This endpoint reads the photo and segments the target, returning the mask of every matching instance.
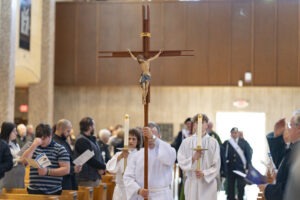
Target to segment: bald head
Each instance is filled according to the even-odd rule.
[[[57,122],[56,127],[56,129],[55,134],[59,136],[63,136],[67,138],[70,134],[72,127],[72,125],[70,121],[66,119],[61,119]]]

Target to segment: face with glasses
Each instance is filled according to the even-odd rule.
[[[298,125],[298,124],[291,121],[292,122],[288,122],[287,125],[288,128],[291,129],[294,127],[297,127]]]

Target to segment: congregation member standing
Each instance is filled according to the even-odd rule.
[[[70,135],[70,133],[72,129],[72,125],[70,121],[66,119],[62,119],[57,122],[55,132],[53,136],[53,140],[59,144],[65,147],[69,155],[70,163],[70,173],[64,176],[63,175],[62,188],[64,190],[76,190],[78,189],[78,185],[75,174],[78,174],[81,170],[82,166],[77,166],[73,164],[73,152],[71,149],[70,145],[67,141],[67,139]]]
[[[177,152],[183,140],[188,137],[192,135],[191,132],[192,121],[190,117],[188,118],[184,121],[184,125],[183,127],[178,133],[176,137],[172,143],[171,146],[175,148],[176,152]]]
[[[208,118],[205,114],[202,114],[202,121],[198,122],[198,115],[193,117],[193,135],[185,139],[182,143],[179,149],[177,158],[180,168],[185,172],[187,177],[184,186],[184,192],[186,200],[197,200],[202,199],[213,200],[217,200],[217,177],[219,173],[220,167],[220,152],[219,145],[217,140],[208,135],[206,131],[207,131]],[[205,149],[205,151],[195,150],[197,146],[197,131],[201,138],[201,148]],[[198,123],[202,123],[202,130],[198,130]],[[197,163],[200,159],[200,170]]]
[[[7,142],[9,146],[11,154],[13,157],[13,167],[10,171],[6,172],[3,181],[3,187],[8,189],[15,188],[24,188],[25,186],[24,182],[25,172],[25,167],[23,164],[22,160],[19,155],[20,149],[19,145],[15,142],[16,136],[17,138],[17,133],[15,124],[10,122],[3,122],[1,127],[1,131],[0,138]]]
[[[9,171],[13,166],[13,158],[11,154],[10,149],[8,145],[4,140],[0,139],[0,193],[1,193],[3,186],[3,178],[5,174],[5,172]]]
[[[18,132],[16,140],[20,147],[21,149],[27,142],[27,129],[25,125],[23,124],[19,124],[17,127],[17,134]]]
[[[264,192],[265,199],[268,200],[282,200],[286,191],[287,187],[286,188],[287,183],[291,177],[290,176],[290,170],[292,166],[295,162],[296,158],[295,156],[300,156],[296,153],[300,147],[300,112],[295,111],[297,112],[294,112],[291,118],[289,123],[285,124],[284,122],[281,126],[285,127],[284,130],[288,136],[289,140],[291,143],[288,149],[286,150],[278,169],[278,174],[277,172],[275,183],[273,184],[269,184],[259,185],[260,190]]]
[[[237,127],[233,127],[230,132],[231,134],[231,138],[223,143],[223,148],[225,155],[224,154],[225,164],[225,173],[227,180],[227,200],[235,200],[235,186],[237,183],[238,196],[238,200],[243,200],[244,194],[244,188],[246,184],[244,178],[237,174],[232,171],[235,170],[245,173],[248,169],[252,159],[252,149],[249,144],[245,139],[239,137],[240,135]]]
[[[101,129],[98,134],[98,144],[100,148],[103,159],[105,162],[106,164],[111,158],[111,154],[110,154],[108,142],[111,135],[111,132],[107,129]]]
[[[35,136],[34,129],[33,125],[32,124],[28,124],[26,127],[27,134],[26,138],[27,142],[30,141],[32,142],[33,141]]]
[[[81,186],[88,186],[95,187],[99,185],[101,179],[101,175],[103,175],[105,171],[106,167],[99,147],[95,136],[94,137],[95,128],[95,124],[94,120],[90,117],[86,117],[81,120],[79,124],[80,128],[80,134],[75,143],[75,152],[76,156],[79,156],[87,150],[89,149],[89,150],[94,152],[94,156],[90,159],[82,166],[82,170],[79,172],[78,177],[78,185]]]
[[[191,131],[192,125],[192,121],[190,117],[189,117],[185,119],[183,128],[179,131],[176,137],[172,143],[171,142],[171,146],[175,148],[176,152],[177,153],[180,146],[183,140],[188,137],[192,135]],[[184,192],[183,187],[185,179],[184,175],[180,167],[179,169],[179,176],[181,180],[179,184],[178,182],[178,193],[179,199],[184,197]],[[177,163],[177,158],[176,161]]]
[[[270,133],[268,133],[266,137],[267,139],[270,152],[272,159],[276,168],[277,169],[278,169],[284,157],[287,150],[289,150],[290,143],[289,138],[288,132],[286,128],[286,123],[285,118],[282,118],[277,121],[274,126],[274,131]]]
[[[30,167],[30,174],[29,176],[30,182],[27,190],[29,194],[37,194],[56,195],[60,195],[62,191],[62,182],[63,176],[69,174],[70,170],[70,164],[69,155],[65,148],[61,145],[53,141],[52,140],[52,131],[50,125],[41,123],[36,128],[36,133],[35,138],[30,147],[24,152],[23,156],[24,160],[30,158],[35,159],[39,156],[45,154],[51,163],[49,167],[39,168]]]
[[[219,136],[213,129],[213,124],[210,120],[208,123],[208,125],[207,132],[210,136],[214,138],[218,141],[219,145],[222,145],[222,142]]]

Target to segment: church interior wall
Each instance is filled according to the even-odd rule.
[[[194,116],[198,112],[206,113],[215,124],[216,112],[264,112],[266,115],[266,132],[272,131],[274,123],[280,118],[287,117],[288,121],[293,110],[300,108],[300,88],[294,87],[163,87],[151,86],[151,101],[149,105],[149,121],[153,121],[164,124],[173,124],[173,135],[177,134],[183,121],[188,117]],[[75,132],[77,135],[80,119],[86,116],[90,116],[95,119],[97,131],[110,125],[123,124],[124,114],[130,114],[130,127],[143,126],[143,106],[141,96],[141,89],[137,86],[103,87],[94,87],[56,86],[54,98],[54,121],[64,118],[70,119],[73,124]],[[245,108],[237,108],[233,106],[233,102],[240,99],[245,99],[250,105]]]
[[[299,15],[299,4],[298,0],[266,1],[213,1],[180,2],[176,1],[156,1],[150,2],[150,50],[194,50],[194,57],[162,57],[154,61],[151,65],[151,72],[153,76],[152,85],[159,86],[235,86],[238,80],[243,79],[245,72],[251,72],[253,79],[249,86],[300,86],[299,46],[300,42]],[[129,58],[98,58],[98,51],[125,51],[129,48],[133,51],[142,51],[142,40],[140,36],[142,29],[142,8],[143,2],[120,2],[101,1],[97,2],[60,2],[56,4],[55,85],[106,86],[135,85],[135,80],[130,77],[137,77],[140,72],[136,63]]]
[[[266,112],[266,131],[272,131],[274,122],[279,118],[290,116],[292,111],[300,106],[297,101],[300,82],[299,47],[299,4],[298,0],[268,1],[213,1],[182,2],[174,1],[156,1],[150,2],[150,14],[151,50],[173,50],[194,49],[194,57],[162,57],[151,62],[151,100],[149,112],[149,119],[155,121],[173,125],[173,135],[176,134],[185,118],[193,115],[200,111],[205,112],[215,122],[216,112]],[[124,115],[128,113],[131,117],[131,126],[141,126],[143,122],[143,108],[138,80],[140,73],[139,65],[129,58],[120,58],[98,59],[98,51],[125,51],[129,48],[134,51],[142,50],[142,41],[139,35],[142,30],[142,1],[119,2],[105,1],[101,2],[61,2],[56,4],[55,85],[54,122],[62,117],[69,118],[77,129],[80,118],[89,115],[96,119],[97,129],[121,123]],[[249,106],[244,109],[233,107],[233,101],[243,99],[249,102]],[[252,81],[243,83],[244,87],[236,87],[239,80],[244,81],[244,72],[252,72]]]

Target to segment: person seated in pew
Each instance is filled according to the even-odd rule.
[[[70,164],[69,155],[65,148],[61,145],[57,143],[52,140],[52,133],[50,125],[41,123],[36,128],[36,136],[32,144],[24,153],[22,157],[25,159],[29,159],[30,158],[34,159],[41,154],[46,154],[51,163],[51,165],[45,168],[36,168],[30,167],[30,176],[29,174],[30,182],[27,190],[29,194],[39,194],[56,195],[60,195],[62,191],[62,182],[63,176],[69,174],[70,170]]]
[[[116,175],[116,185],[114,189],[113,198],[113,200],[126,200],[126,192],[123,180],[123,174],[126,168],[126,167],[123,160],[127,158],[127,162],[131,159],[133,154],[137,152],[141,147],[142,141],[141,133],[136,129],[131,129],[130,128],[129,133],[128,149],[123,149],[123,151],[119,152],[116,153],[108,162],[106,166],[108,172],[117,174]]]

